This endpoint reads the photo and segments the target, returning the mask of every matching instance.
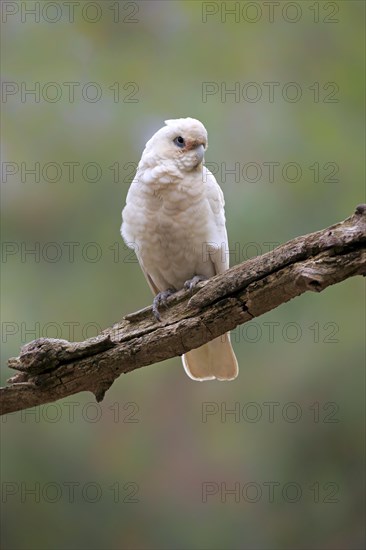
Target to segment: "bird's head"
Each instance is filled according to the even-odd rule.
[[[207,131],[201,122],[192,118],[179,118],[165,121],[166,126],[157,131],[147,143],[145,151],[148,155],[152,153],[162,161],[173,162],[183,171],[191,171],[198,168],[202,163],[207,145]]]

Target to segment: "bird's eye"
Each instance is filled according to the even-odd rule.
[[[183,148],[185,145],[185,141],[183,137],[181,136],[179,136],[174,139],[174,142],[178,147]]]

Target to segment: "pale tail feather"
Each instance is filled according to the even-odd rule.
[[[238,364],[233,350],[231,345],[229,332],[211,341],[199,348],[191,350],[182,356],[183,365],[187,374],[191,379],[199,381],[212,380],[232,380],[236,378],[238,374]]]

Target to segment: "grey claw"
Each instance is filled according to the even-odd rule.
[[[167,300],[170,296],[176,292],[175,289],[166,289],[168,290],[163,291],[156,295],[153,301],[152,310],[155,317],[158,321],[161,321],[161,317],[159,311],[159,307],[162,305],[168,308],[167,304]]]
[[[192,279],[188,280],[184,283],[184,289],[192,291],[197,284],[202,281],[207,279],[206,277],[199,275],[195,275]]]

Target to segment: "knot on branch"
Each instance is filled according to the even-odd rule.
[[[71,345],[68,341],[59,339],[47,338],[40,338],[26,344],[21,348],[19,357],[9,359],[9,367],[16,370],[34,375],[39,374],[48,370],[52,370],[58,366],[60,362],[60,355]]]
[[[320,271],[316,266],[302,266],[298,271],[296,283],[299,287],[311,291],[316,292],[320,292],[328,286],[325,278],[324,277],[325,274]]]
[[[19,357],[15,358],[10,358],[8,362],[9,367],[32,376],[51,371],[66,363],[103,352],[111,348],[115,345],[109,334],[105,335],[103,334],[96,337],[91,338],[83,342],[71,342],[62,339],[44,338],[40,338],[22,346]]]
[[[362,215],[366,215],[366,204],[364,203],[360,203],[362,204],[357,205],[355,210],[355,214]]]

